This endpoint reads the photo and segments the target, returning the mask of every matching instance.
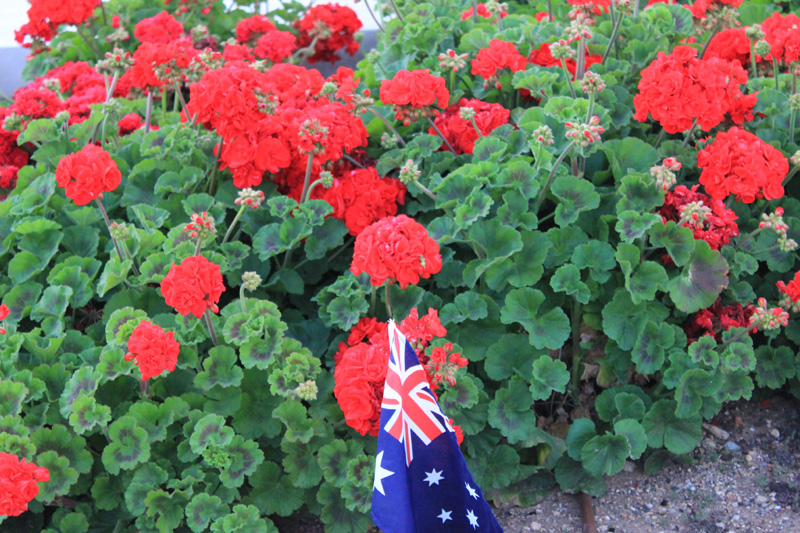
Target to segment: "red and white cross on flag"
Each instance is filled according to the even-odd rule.
[[[429,387],[425,372],[409,342],[399,330],[394,321],[390,321],[388,329],[391,353],[385,384],[383,401],[381,406],[382,410],[395,410],[383,429],[404,445],[407,467],[413,459],[413,449],[411,439],[412,432],[426,445],[446,431],[450,430],[449,425]]]

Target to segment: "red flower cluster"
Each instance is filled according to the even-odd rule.
[[[788,63],[794,62],[800,60],[800,17],[793,14],[782,15],[776,11],[773,15],[764,20],[761,26],[765,34],[765,39],[770,45],[770,53],[764,59],[771,61],[773,57],[778,60],[782,60]]]
[[[399,283],[404,290],[409,284],[418,284],[420,277],[427,278],[441,270],[442,262],[438,244],[428,235],[426,229],[419,223],[404,215],[385,218],[365,228],[356,238],[351,271],[357,276],[366,271],[373,286],[380,286],[388,279]]]
[[[561,68],[561,61],[553,57],[550,49],[551,43],[543,43],[539,48],[532,51],[528,58],[528,62],[537,65],[545,67],[554,67]],[[591,55],[586,47],[585,61],[587,70],[594,64],[598,64],[602,63],[602,55]],[[577,69],[577,62],[573,59],[565,59],[564,61],[568,71],[573,77],[574,82]]]
[[[134,64],[121,78],[119,82],[126,86],[138,87],[147,92],[154,88],[163,86],[164,82],[156,74],[156,67],[170,63],[172,68],[183,70],[189,69],[192,60],[200,53],[193,46],[190,39],[178,39],[167,43],[153,42],[144,42],[136,50],[133,56]]]
[[[340,343],[335,359],[334,377],[335,381],[334,394],[343,412],[348,425],[363,435],[377,436],[379,430],[380,410],[390,351],[387,323],[379,322],[374,318],[363,318],[351,331],[347,343]],[[448,353],[452,347],[434,348],[431,357],[425,354],[426,348],[435,337],[443,337],[448,332],[440,323],[437,310],[429,309],[428,314],[420,318],[415,308],[408,317],[400,323],[399,328],[413,346],[421,363],[426,369],[429,385],[434,391],[443,380],[450,382],[456,369],[467,365],[467,360],[456,353]],[[442,359],[447,361],[443,367]]]
[[[700,337],[706,335],[714,337],[717,341],[721,341],[722,332],[734,327],[747,328],[755,307],[751,303],[744,307],[740,304],[722,304],[719,298],[711,307],[698,311],[683,328],[687,336],[689,344],[693,343]]]
[[[275,30],[272,30],[262,35],[257,42],[253,53],[257,58],[270,60],[274,63],[280,63],[285,59],[291,57],[297,46],[297,42],[296,38],[291,32]]]
[[[729,62],[718,58],[698,59],[696,49],[684,45],[676,47],[669,56],[659,51],[657,59],[641,72],[642,78],[638,84],[639,94],[634,96],[635,113],[634,118],[641,122],[646,121],[649,113],[669,133],[679,133],[688,130],[696,119],[702,130],[707,131],[720,124],[728,114],[737,125],[753,118],[752,109],[757,99],[756,94],[742,95],[740,87],[748,82],[747,72],[737,62]]]
[[[395,112],[395,117],[408,125],[412,119],[438,114],[438,110],[432,110],[431,106],[437,105],[441,108],[446,108],[449,104],[450,95],[443,78],[431,74],[427,68],[410,71],[402,70],[396,73],[392,80],[382,80],[380,88],[380,98],[383,103],[392,105]]]
[[[94,9],[100,5],[101,0],[29,0],[31,5],[27,12],[29,21],[14,33],[16,41],[26,47],[30,47],[32,43],[24,41],[26,36],[45,41],[50,41],[56,32],[59,25],[65,24],[74,25],[81,25],[92,16]]]
[[[671,221],[691,229],[696,240],[705,240],[713,250],[719,250],[721,246],[729,244],[732,237],[736,237],[739,233],[736,221],[738,218],[732,210],[726,208],[722,201],[708,196],[697,191],[699,186],[695,185],[690,189],[681,185],[667,192],[664,203],[659,212],[664,222]],[[702,205],[711,210],[702,219],[686,220],[681,209],[688,204],[702,202]]]
[[[752,203],[758,198],[774,199],[781,198],[784,194],[782,183],[789,170],[789,162],[781,152],[755,135],[735,127],[726,132],[719,133],[711,144],[698,153],[698,167],[703,169],[699,179],[709,195],[718,200],[724,200],[732,194],[745,203]]]
[[[123,118],[118,121],[119,133],[120,136],[124,136],[144,127],[145,123],[143,119],[137,113],[133,113],[124,116]],[[159,130],[159,126],[151,124],[150,130]]]
[[[180,38],[184,32],[184,27],[179,21],[165,11],[163,11],[155,16],[141,20],[135,27],[134,34],[139,41],[155,43],[166,44]]]
[[[166,332],[158,326],[152,324],[148,321],[141,321],[132,332],[127,344],[128,352],[124,358],[127,362],[134,359],[142,375],[142,380],[146,381],[161,374],[165,371],[174,371],[180,350],[180,344],[175,340],[173,332]]]
[[[691,11],[693,16],[697,19],[705,19],[709,9],[722,8],[720,7],[727,6],[733,8],[739,7],[742,4],[743,0],[695,0],[691,6],[685,6]]]
[[[0,168],[0,189],[13,189],[16,185],[18,174],[19,168],[15,166],[11,165],[6,165],[1,167]],[[5,195],[0,196],[0,200],[5,199]]]
[[[0,452],[0,516],[17,516],[28,510],[28,503],[39,494],[39,482],[45,482],[50,480],[48,469],[36,465],[9,453]]]
[[[407,188],[395,178],[380,177],[374,167],[348,171],[335,178],[332,188],[319,193],[319,197],[331,204],[334,209],[333,216],[345,222],[351,235],[357,236],[368,226],[387,216],[394,216],[397,212],[398,204],[403,205]]]
[[[354,34],[363,26],[353,9],[337,4],[321,4],[313,7],[307,11],[303,19],[297,21],[293,24],[299,31],[298,45],[302,48],[309,47],[315,39],[314,54],[307,58],[309,63],[313,64],[320,61],[333,62],[339,61],[340,57],[337,52],[342,49],[350,55],[354,55],[359,50],[359,44],[354,38]]]
[[[750,67],[750,50],[751,42],[745,33],[745,29],[741,28],[734,28],[720,31],[712,38],[707,47],[704,55],[704,59],[717,58],[729,61],[738,61],[741,66],[746,70]]]
[[[201,255],[186,257],[179,265],[172,264],[169,272],[161,282],[161,292],[165,299],[167,305],[176,309],[178,313],[184,316],[191,314],[201,319],[207,308],[215,313],[219,311],[217,304],[221,294],[225,289],[219,265],[212,263]]]
[[[526,60],[512,43],[495,39],[491,39],[489,48],[481,49],[476,56],[471,62],[472,68],[472,74],[479,75],[488,81],[493,80],[499,90],[502,86],[496,81],[497,71],[508,67],[513,73],[526,69]]]
[[[21,149],[17,144],[17,139],[20,133],[19,131],[9,132],[2,127],[3,121],[13,112],[9,109],[0,107],[0,165],[8,165],[20,168],[27,164],[29,157],[28,153]]]
[[[488,19],[494,17],[488,10],[484,3],[477,3],[477,12],[478,16]],[[473,17],[474,11],[472,6],[462,13],[461,18],[462,21],[466,20]],[[509,14],[503,9],[500,14],[501,18],[504,18]],[[495,22],[495,19],[492,19],[492,22]]]
[[[74,201],[76,205],[85,205],[94,200],[101,198],[104,191],[109,192],[115,190],[121,183],[121,174],[109,153],[95,145],[86,145],[78,152],[63,157],[58,163],[55,174],[58,186],[65,189],[66,196]]]
[[[9,307],[5,304],[0,304],[0,323],[6,319],[10,315],[10,311]],[[0,334],[6,334],[6,329],[0,325]]]
[[[434,120],[435,124],[453,147],[457,154],[472,154],[475,142],[480,138],[471,121],[461,118],[460,113],[460,107],[471,107],[475,112],[474,120],[483,136],[488,136],[492,131],[501,126],[508,123],[511,112],[498,103],[487,103],[477,99],[467,99],[463,98],[456,104],[449,107]],[[436,134],[435,129],[429,128],[429,134]]]
[[[236,39],[239,43],[254,46],[260,36],[270,31],[276,30],[276,26],[264,15],[257,14],[249,18],[244,19],[239,22],[236,27]]]
[[[796,302],[800,301],[800,270],[795,275],[793,279],[787,284],[782,281],[778,281],[776,285],[780,293],[782,293],[786,295],[790,298],[791,302]]]

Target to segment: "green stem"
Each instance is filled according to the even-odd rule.
[[[611,36],[609,42],[605,51],[602,57],[602,61],[604,64],[609,55],[612,48],[616,46],[616,42],[621,24],[622,20],[624,17],[622,13],[619,13],[613,27]]]
[[[572,366],[571,371],[572,393],[577,403],[579,395],[580,378],[582,374],[580,370],[582,359],[582,354],[580,346],[581,309],[581,304],[575,299],[573,299],[571,318],[572,334]]]
[[[593,115],[593,107],[594,109],[596,95],[595,94],[593,90],[589,95],[589,100],[588,111],[587,115],[586,122],[589,123]]]
[[[180,86],[176,81],[175,91],[176,89],[176,95],[179,100],[184,111],[186,115],[187,121],[188,119],[193,127],[195,120],[195,116],[190,115],[187,102],[185,100],[180,88]]]
[[[693,134],[697,122],[697,118],[695,118],[690,128],[689,129],[682,145],[682,147],[684,147],[688,146],[690,140]]]
[[[153,101],[153,93],[151,89],[147,97],[146,113],[144,131],[145,136],[150,132],[151,126],[152,115]]]
[[[567,69],[564,58],[561,61],[562,70],[564,74],[571,94],[573,98],[576,98],[577,96],[572,83],[572,80]]]
[[[721,25],[721,21],[718,21],[712,29],[708,38],[705,42],[703,47],[698,55],[698,59],[702,59],[707,49],[710,42],[719,30]]]
[[[135,262],[128,249],[124,241],[121,241],[121,244],[124,254],[127,258],[127,259],[131,261],[132,265],[132,269],[134,273],[136,276],[140,276],[140,272],[137,267]]]
[[[313,152],[309,152],[305,174],[303,187],[300,199],[300,204],[305,203],[308,197],[309,192],[310,178],[312,172],[313,162]]]
[[[118,242],[111,232],[111,223],[108,216],[106,211],[100,199],[99,198],[95,199],[103,218],[105,222],[110,236],[113,242],[119,258],[121,262],[124,262],[124,257]]]
[[[80,25],[76,25],[76,31],[98,58],[98,59],[103,55],[97,47],[93,39],[89,39],[86,35],[82,30]]]
[[[442,139],[449,150],[455,155],[457,155],[453,147],[446,138],[436,125],[434,121],[429,117],[427,119],[429,123],[434,130]]]
[[[202,247],[202,236],[198,234],[197,242],[195,248],[194,254],[195,256],[199,255]]]
[[[474,117],[470,119],[470,120],[475,130],[479,137],[480,138],[484,137],[477,124]]]
[[[415,182],[422,190],[424,194],[425,194],[429,197],[435,202],[437,201],[437,195],[431,191],[425,186],[420,183],[419,181],[415,180]]]
[[[211,318],[210,312],[207,308],[204,314],[205,321],[211,337],[212,342],[215,347],[219,345],[215,331],[213,325]]]
[[[216,155],[212,153],[214,157],[213,169],[212,170],[208,190],[209,194],[213,195],[215,191],[216,179],[217,174],[219,165],[217,160],[221,158],[221,151],[224,143],[224,139],[220,138],[215,151]]]
[[[576,80],[580,81],[583,79],[585,72],[585,46],[583,40],[577,41],[578,51],[576,70]]]
[[[760,227],[751,232],[745,236],[744,237],[743,239],[738,242],[736,246],[739,248],[743,248],[743,245],[749,241],[752,238],[766,229],[767,228],[761,227]]]
[[[381,32],[385,33],[385,30],[383,26],[376,16],[371,7],[369,3],[369,0],[364,0],[364,2],[366,6],[369,13]]]
[[[348,161],[355,166],[361,169],[365,169],[366,167],[347,154],[343,154],[343,159],[344,159]]]
[[[150,397],[150,390],[149,381],[147,380],[142,380],[140,386],[141,393],[143,398],[145,399],[149,399]]]
[[[798,170],[800,170],[800,167],[796,167],[791,170],[791,172],[784,179],[782,185],[785,187],[793,177],[797,174]]]
[[[473,20],[476,24],[479,20],[478,11],[478,4],[477,0],[473,0],[472,2],[473,6]]]
[[[398,138],[403,147],[405,147],[406,143],[402,137],[393,126],[388,119],[371,107],[365,108],[372,113],[383,122],[386,127]]]
[[[313,192],[315,188],[323,183],[323,179],[316,179],[309,187],[308,194],[308,198],[311,198]]]
[[[792,108],[790,115],[790,142],[794,143],[795,132],[796,110]]]
[[[391,300],[389,288],[390,286],[389,282],[384,284],[385,288],[385,303],[388,315],[389,318],[393,318],[393,314],[391,306]]]
[[[239,219],[248,205],[243,204],[240,208],[228,229],[221,243],[221,244],[225,244],[228,240],[232,233],[232,231],[236,224]]]
[[[247,309],[244,292],[245,294],[245,288],[243,283],[240,287],[240,300],[242,309],[244,313],[247,313]]]
[[[762,250],[754,252],[750,252],[754,255],[759,255],[765,253],[770,252],[774,250],[782,248],[780,244],[777,244]]]
[[[404,22],[404,19],[399,10],[394,0],[390,0],[391,5],[396,14],[398,18],[401,22]]]
[[[751,62],[752,78],[754,79],[758,77],[757,70],[756,58],[755,49],[755,41],[751,39],[750,42],[750,56]]]
[[[370,316],[375,316],[375,312],[377,297],[377,291],[376,286],[372,285],[370,304]]]
[[[167,106],[167,90],[166,86],[162,86],[161,108],[161,120],[162,124],[166,122]]]
[[[536,215],[538,215],[539,210],[546,197],[547,193],[559,166],[564,160],[570,151],[575,145],[574,139],[564,150],[557,159],[552,168],[545,184],[537,199],[533,212]]]
[[[666,136],[666,131],[662,128],[660,132],[656,138],[653,144],[654,147],[657,148]]]
[[[774,72],[775,88],[776,91],[779,90],[779,84],[780,86],[779,77],[779,69],[777,60],[773,55],[773,68]]]

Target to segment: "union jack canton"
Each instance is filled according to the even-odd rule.
[[[457,442],[456,436],[429,387],[425,372],[411,344],[399,330],[394,321],[390,321],[388,331],[391,350],[382,405],[374,479],[371,516],[376,525],[385,533],[483,532],[488,533],[502,533],[502,529],[495,518],[480,489],[471,476]]]

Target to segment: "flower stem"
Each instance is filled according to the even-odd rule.
[[[102,55],[102,54],[96,45],[93,39],[88,38],[86,34],[82,30],[80,24],[75,26],[77,32],[80,36],[99,59]]]
[[[149,381],[147,380],[142,380],[140,386],[142,396],[145,400],[150,398],[150,390]]]
[[[581,303],[574,299],[573,300],[571,317],[572,341],[572,361],[571,374],[572,394],[577,402],[580,384],[580,378],[582,374],[580,370],[582,355],[580,345],[581,308]]]
[[[564,160],[570,151],[575,145],[574,139],[564,150],[557,159],[553,166],[543,189],[539,194],[533,212],[534,214],[538,215],[539,210],[546,197],[547,193],[559,166]]]
[[[221,138],[215,150],[216,154],[211,153],[215,158],[208,189],[209,194],[213,195],[215,191],[216,180],[216,176],[218,171],[218,161],[221,157],[221,152],[224,140]]]
[[[388,315],[389,318],[393,318],[393,313],[391,307],[391,303],[390,290],[389,291],[390,285],[391,284],[387,283],[383,286],[385,286],[385,302]]]
[[[109,102],[112,97],[118,82],[119,78],[119,70],[115,70],[110,86],[107,92],[105,102]]]
[[[415,183],[421,188],[423,192],[435,202],[437,201],[437,195],[431,191],[425,186],[419,182],[420,181],[415,180]]]
[[[453,147],[452,146],[437,126],[436,126],[434,121],[430,117],[426,118],[434,130],[442,139],[449,150],[455,155],[457,155]]]
[[[153,101],[153,94],[152,90],[148,93],[146,109],[146,113],[144,130],[145,136],[150,132],[152,115]]]
[[[752,78],[754,79],[758,77],[757,70],[756,60],[755,47],[754,40],[750,39],[750,56],[751,62]]]
[[[394,10],[397,15],[399,20],[404,23],[404,19],[401,14],[394,0],[390,0],[390,2]]]
[[[779,68],[777,60],[773,55],[773,68],[774,72],[775,88],[776,91],[779,90],[780,83],[779,78]]]
[[[697,118],[695,118],[690,128],[689,129],[682,145],[682,147],[687,147],[691,138],[697,123]]]
[[[792,169],[792,170],[784,179],[782,183],[783,186],[785,187],[798,171],[800,167],[796,167]]]
[[[352,164],[361,169],[365,169],[366,167],[347,154],[343,154],[343,159],[344,159],[348,161]]]
[[[166,86],[162,86],[161,108],[161,119],[162,123],[166,122],[167,106],[167,90]]]
[[[561,64],[566,80],[568,86],[570,91],[573,98],[577,97],[576,93],[572,84],[572,80],[567,69],[564,59],[561,59]]]
[[[100,199],[98,198],[94,201],[96,201],[107,227],[110,236],[114,244],[116,250],[118,254],[120,261],[125,261],[124,257],[118,242],[115,237],[111,233],[111,223],[108,216],[106,211]]]
[[[484,137],[477,124],[474,117],[470,119],[470,120],[475,130],[479,137],[480,138]]]
[[[400,143],[405,147],[406,143],[400,134],[396,130],[390,122],[381,114],[372,108],[370,107],[365,108],[372,113],[383,122],[386,127],[398,138]]]
[[[179,98],[182,108],[186,114],[186,118],[190,121],[190,125],[193,126],[195,121],[196,117],[190,114],[187,103],[180,89],[180,85],[176,82],[175,88],[177,97]]]
[[[478,4],[477,0],[473,0],[472,2],[473,6],[473,20],[476,24],[477,23],[479,19],[478,14]]]
[[[299,203],[302,204],[306,202],[308,198],[309,192],[310,179],[312,171],[313,163],[313,152],[309,152],[308,157],[307,164],[305,174],[303,187]]]
[[[623,13],[619,12],[613,27],[609,42],[605,51],[602,57],[603,64],[607,59],[609,55],[612,48],[616,46],[616,42],[621,24],[623,18],[624,18]]]
[[[794,143],[795,132],[796,110],[792,108],[790,115],[790,142]]]
[[[244,292],[245,292],[245,287],[243,283],[240,287],[240,301],[242,309],[244,313],[247,313],[247,309]]]
[[[377,290],[376,288],[373,284],[372,286],[370,302],[370,316],[375,316],[375,312],[377,296]]]
[[[212,342],[215,347],[219,345],[215,331],[212,322],[210,312],[207,308],[204,314],[205,321],[211,337]]]
[[[718,32],[722,21],[718,21],[712,29],[708,38],[705,42],[703,47],[698,55],[698,59],[702,59],[707,49],[710,42],[713,38]]]
[[[576,80],[580,81],[583,79],[585,72],[585,46],[582,40],[577,41],[578,51],[576,69]]]
[[[589,123],[593,115],[593,111],[595,103],[595,99],[596,97],[594,92],[589,93],[589,101],[587,117],[586,122]]]
[[[198,236],[194,254],[195,256],[199,255],[202,247],[202,237]]]
[[[136,276],[141,276],[140,272],[137,267],[135,262],[128,249],[124,241],[121,241],[121,246],[125,256],[129,260],[131,261],[132,265],[132,270]]]
[[[385,30],[383,26],[372,10],[368,0],[364,0],[366,7],[372,18],[380,30],[381,32],[385,33]]]
[[[243,213],[246,207],[247,206],[243,204],[240,208],[228,229],[221,243],[221,244],[225,244],[228,240],[232,233],[232,231],[236,224],[239,219]]]

